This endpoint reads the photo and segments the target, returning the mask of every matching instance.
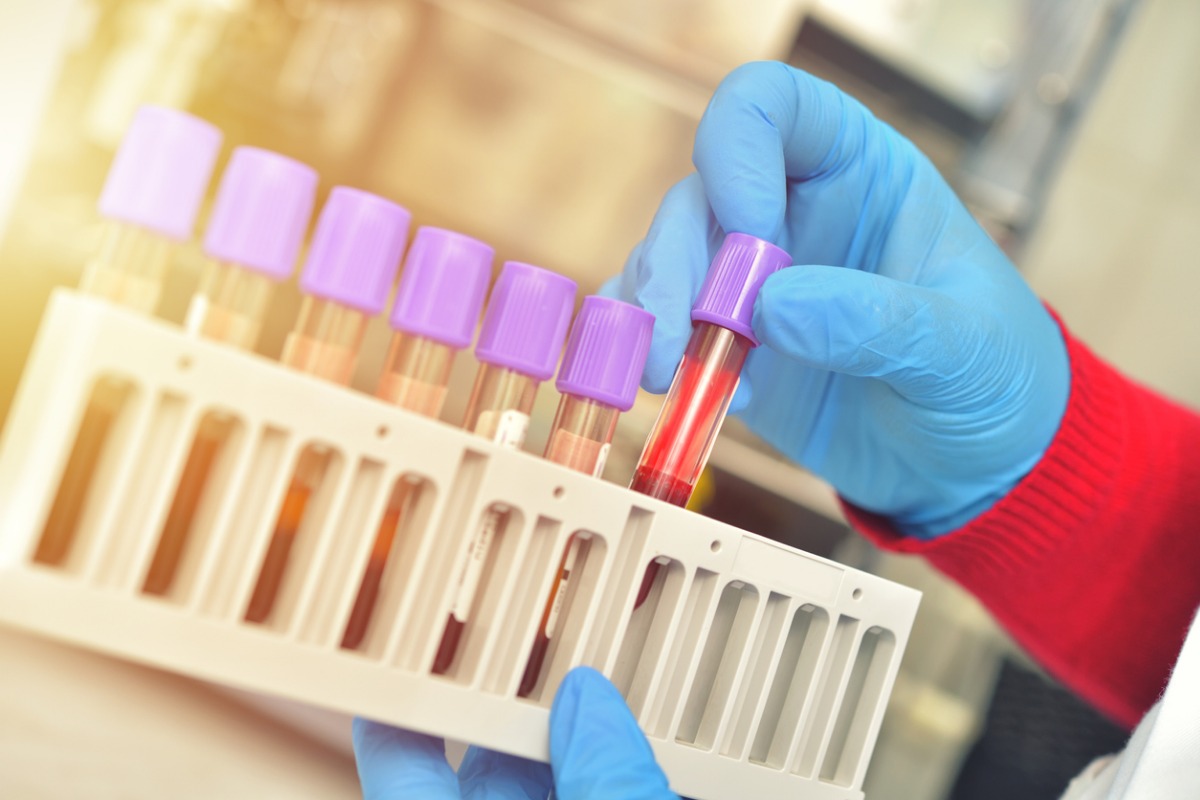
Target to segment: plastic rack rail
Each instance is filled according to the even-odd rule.
[[[561,676],[573,665],[590,664],[613,679],[639,720],[677,792],[706,800],[758,797],[856,800],[919,600],[917,592],[486,441],[379,401],[72,292],[56,291],[46,313],[0,445],[0,620],[91,648],[214,681],[299,700],[546,761],[548,707]],[[219,415],[231,432],[215,461],[169,591],[153,596],[141,590],[195,433],[208,415]],[[329,452],[332,466],[304,516],[274,608],[262,624],[245,621],[246,609],[296,461],[307,447]],[[87,407],[102,392],[118,399],[66,554],[50,563],[34,558]],[[429,671],[453,596],[453,575],[483,517],[506,511],[456,662],[445,676]],[[403,517],[368,632],[356,650],[342,649],[342,636],[389,497],[400,480],[416,495]],[[573,534],[583,543],[556,632],[533,694],[517,698],[519,684],[565,545]],[[649,561],[663,564],[649,598],[634,611],[635,597]]]

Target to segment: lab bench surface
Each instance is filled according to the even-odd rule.
[[[316,798],[329,799],[361,797],[350,751],[319,742],[202,682],[133,664],[0,626],[0,797],[49,799],[86,797],[96,800],[173,797],[177,800],[253,797],[259,800]]]

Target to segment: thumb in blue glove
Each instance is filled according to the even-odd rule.
[[[550,792],[552,782],[549,768],[544,764],[475,747],[469,749],[456,775],[445,758],[444,742],[439,738],[391,727],[377,722],[356,718],[353,724],[353,740],[357,766],[364,800],[407,800],[414,797],[423,800],[459,800],[463,798],[486,797],[498,800],[545,800]]]
[[[590,667],[578,667],[567,674],[557,692],[551,711],[550,750],[556,793],[558,800],[675,800],[676,795],[670,791],[666,777],[658,765],[648,742],[619,692],[603,675]]]
[[[552,789],[557,800],[676,800],[646,740],[617,689],[594,669],[581,667],[569,672],[558,689],[550,715],[550,744],[551,766],[475,747],[469,749],[457,774],[446,761],[443,740],[361,719],[354,720],[353,732],[356,760],[365,800],[454,800],[485,797],[494,800],[546,800]]]

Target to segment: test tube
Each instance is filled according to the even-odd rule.
[[[543,269],[518,262],[506,262],[490,297],[475,352],[481,364],[465,415],[463,427],[504,447],[518,450],[523,444],[538,385],[553,375],[572,314],[576,284],[569,279]],[[482,573],[494,538],[505,527],[511,511],[493,505],[473,537],[466,559],[455,577],[455,594],[432,669],[435,674],[444,674],[452,667],[464,629],[472,614]]]
[[[286,339],[281,358],[283,364],[342,385],[349,385],[369,318],[383,311],[405,243],[410,213],[399,205],[369,193],[346,187],[335,187],[321,212],[299,285],[305,296],[296,326]],[[245,614],[247,622],[266,623],[274,607],[292,549],[312,495],[319,489],[332,458],[328,448],[313,443],[301,452],[287,490]]]
[[[676,505],[685,506],[707,461],[735,391],[747,354],[759,344],[751,325],[755,298],[767,276],[792,263],[787,252],[761,239],[741,233],[727,234],[711,265],[692,310],[693,331],[657,419],[641,455],[630,488]],[[634,605],[639,607],[648,595],[659,567],[656,560],[648,565]]]
[[[203,245],[208,257],[198,291],[194,294],[185,322],[186,331],[246,350],[255,346],[273,286],[290,276],[311,215],[318,178],[312,168],[278,154],[251,147],[236,148],[222,179]],[[205,415],[200,422],[185,463],[153,557],[143,585],[143,592],[161,595],[169,592],[215,462],[232,431],[232,418],[215,411]]]
[[[434,419],[439,416],[443,407],[453,361],[458,352],[471,344],[489,283],[494,252],[490,246],[468,236],[439,228],[420,227],[407,254],[389,321],[394,333],[376,393],[379,397],[401,407]],[[414,484],[401,478],[391,494],[340,645],[348,649],[358,649],[369,628],[383,578],[392,553],[398,529],[415,494]]]
[[[79,290],[144,313],[152,313],[158,304],[174,245],[190,239],[199,207],[208,185],[222,141],[222,133],[210,123],[177,110],[152,106],[140,107],[116,154],[98,204],[105,225],[98,250],[85,266]]]
[[[174,109],[146,106],[139,109],[116,154],[99,201],[99,211],[104,223],[99,248],[84,266],[79,291],[149,315],[156,309],[175,245],[191,237],[195,218],[205,193],[221,143],[222,133],[209,123]],[[100,378],[81,417],[77,435],[33,557],[38,563],[60,565],[68,556],[90,493],[91,484],[115,419],[129,389],[127,382],[111,377]]]
[[[224,173],[203,243],[207,259],[198,290],[191,300],[184,328],[197,335],[249,350],[256,344],[272,289],[290,277],[312,213],[319,176],[311,167],[279,154],[254,147],[236,148]]]
[[[569,468],[597,477],[603,472],[619,414],[632,407],[649,349],[654,321],[653,315],[634,306],[607,298],[592,296],[586,298],[572,327],[555,386],[562,395],[543,457]],[[556,632],[571,578],[582,546],[582,534],[576,534],[569,538],[540,621],[538,631],[519,686],[518,696],[528,697],[536,686],[549,645]]]

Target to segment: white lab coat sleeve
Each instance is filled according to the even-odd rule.
[[[1200,800],[1200,617],[1195,617],[1164,694],[1138,725],[1124,750],[1119,754],[1098,759],[1073,780],[1061,800]]]

